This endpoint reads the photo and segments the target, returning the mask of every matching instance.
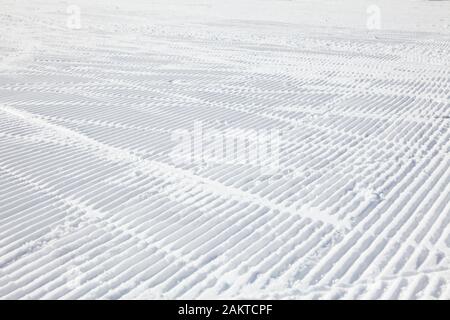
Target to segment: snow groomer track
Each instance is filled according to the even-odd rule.
[[[0,298],[10,299],[272,298],[277,299],[450,299],[450,32],[416,32],[325,27],[237,20],[203,21],[150,21],[137,11],[127,11],[108,6],[88,9],[81,6],[82,29],[67,29],[66,3],[53,6],[46,2],[36,11],[24,6],[2,4],[0,42]],[[251,165],[222,163],[174,163],[170,156],[176,145],[172,134],[178,130],[191,130],[196,122],[223,134],[229,127],[250,130],[277,129],[281,136],[278,170],[272,173]]]

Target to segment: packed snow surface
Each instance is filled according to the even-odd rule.
[[[450,299],[450,1],[265,0],[55,1],[0,1],[0,299],[137,299],[166,298],[385,299]],[[270,167],[210,158],[177,161],[173,156],[181,140],[198,125],[209,135],[226,136],[231,128],[253,133],[274,132]],[[207,136],[201,151],[220,142]]]

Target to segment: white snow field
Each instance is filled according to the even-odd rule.
[[[93,1],[0,1],[0,299],[238,299],[450,299],[450,1],[267,0]],[[226,135],[230,128],[247,133],[276,132],[271,167],[243,161],[222,161],[216,157],[177,162],[173,156],[183,138],[200,124],[206,135]],[[205,147],[220,145],[220,140],[206,138]]]

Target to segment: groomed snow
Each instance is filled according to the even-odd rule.
[[[0,1],[0,289],[1,299],[162,299],[199,298],[316,299],[450,299],[450,1],[267,0],[51,1]],[[237,162],[211,161],[173,161],[178,139],[194,133],[200,123],[205,135],[227,136],[229,129],[276,135],[270,138],[276,152],[268,157],[275,168]],[[207,140],[201,150],[218,145],[218,140]]]

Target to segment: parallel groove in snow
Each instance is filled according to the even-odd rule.
[[[174,27],[163,34],[148,32],[140,45],[127,38],[112,43],[96,44],[102,35],[91,34],[88,42],[57,28],[38,39],[42,46],[28,63],[0,73],[0,297],[9,299],[166,298],[290,298],[393,299],[450,298],[450,72],[446,59],[435,60],[435,55],[449,56],[449,38],[439,34],[430,45],[428,35],[384,34],[372,40],[363,34],[345,38],[318,33],[296,35],[288,47],[245,39],[238,42],[198,39]],[[280,171],[272,174],[251,165],[211,163],[173,164],[169,155],[176,143],[170,139],[175,129],[192,129],[195,121],[224,133],[227,128],[255,129],[274,128],[281,130]],[[248,25],[242,29],[263,36],[256,26]],[[45,28],[50,21],[41,21]]]

